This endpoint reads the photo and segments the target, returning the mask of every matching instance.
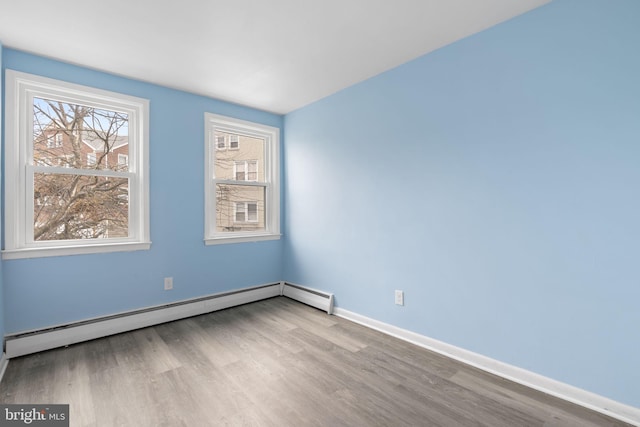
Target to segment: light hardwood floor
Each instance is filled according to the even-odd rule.
[[[626,424],[443,357],[426,350],[282,297],[259,302],[11,360],[0,387],[0,400],[5,403],[70,403],[72,426],[326,426],[622,426]]]

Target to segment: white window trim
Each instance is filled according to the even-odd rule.
[[[205,203],[204,240],[206,245],[260,241],[267,240],[276,240],[280,238],[280,159],[279,155],[280,133],[279,128],[205,112],[205,196]],[[216,185],[220,183],[238,185],[252,185],[260,186],[265,188],[265,230],[259,231],[216,232]],[[254,137],[264,139],[265,143],[264,174],[265,183],[250,181],[243,181],[239,184],[240,181],[216,179],[214,166],[216,151],[215,131]]]
[[[2,252],[2,259],[13,259],[123,251],[143,250],[150,249],[149,220],[148,144],[149,100],[6,69],[5,76],[5,176],[16,177],[18,185],[5,186],[5,248]],[[135,148],[130,152],[129,177],[129,237],[122,238],[52,241],[33,241],[33,197],[26,194],[33,189],[33,174],[44,169],[57,173],[69,173],[68,168],[35,166],[27,163],[32,156],[33,97],[47,98],[125,112],[129,115],[130,146]],[[89,170],[89,174],[112,175],[112,171]],[[84,173],[73,170],[74,175]]]

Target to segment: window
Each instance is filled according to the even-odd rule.
[[[239,135],[216,135],[215,138],[216,150],[224,150],[228,149],[233,150],[239,150]],[[226,144],[228,139],[228,145]]]
[[[245,206],[246,206],[247,214],[247,221],[252,222],[256,222],[258,221],[258,217],[257,204],[255,203],[246,203]]]
[[[7,175],[16,177],[16,185],[8,186],[5,192],[5,259],[144,249],[149,249],[147,161],[148,101],[142,99],[10,70],[6,70],[6,151],[5,166]],[[115,148],[128,154],[128,167],[110,166],[107,160]]]
[[[57,148],[62,147],[63,143],[63,135],[59,133],[55,133],[57,134],[49,134],[46,138],[46,147],[49,148]]]
[[[44,158],[36,159],[35,160],[36,164],[42,166],[46,166],[50,165],[51,159],[47,157],[42,157]]]
[[[245,160],[243,161],[234,161],[234,179],[238,181],[257,181],[257,168],[258,160]]]
[[[205,207],[205,243],[210,244],[279,239],[279,139],[279,129],[272,127],[207,113],[205,117],[206,138],[205,145],[206,156]],[[228,143],[225,150],[220,150],[220,143],[223,139]]]
[[[235,213],[235,222],[258,222],[258,207],[257,203],[251,202],[236,202]]]
[[[257,161],[253,160],[255,161],[248,161],[246,165],[247,169],[247,176],[246,174],[247,181],[256,181],[257,179]]]
[[[237,162],[237,160],[234,164],[235,168],[234,179],[238,181],[244,181],[246,176],[246,163],[245,161]]]
[[[72,168],[74,163],[73,160],[75,156],[72,154],[66,154],[68,155],[63,155],[59,157],[59,162],[61,166],[65,168]]]
[[[128,166],[128,155],[124,154],[118,154],[118,165],[120,168]]]
[[[217,136],[215,137],[216,143],[216,148],[219,150],[223,150],[227,147],[226,146],[225,136],[221,135],[222,136]]]
[[[238,222],[243,222],[245,221],[246,209],[246,203],[244,202],[239,202],[241,203],[236,203],[236,208],[235,221]]]

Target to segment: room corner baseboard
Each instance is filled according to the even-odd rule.
[[[584,390],[479,354],[382,322],[361,315],[335,306],[334,311],[335,315],[435,352],[490,373],[548,394],[579,405],[636,426],[640,426],[640,409],[610,399]]]
[[[7,354],[3,352],[1,356],[0,357],[0,384],[2,380],[5,372],[8,365],[8,361],[9,361],[6,355]]]
[[[334,294],[318,290],[287,282],[280,282],[281,291],[281,295],[325,311],[329,314],[333,314],[334,300]]]
[[[124,332],[203,314],[273,297],[280,296],[281,292],[279,283],[270,284],[234,290],[188,300],[126,312],[38,330],[9,335],[5,337],[5,350],[7,358],[11,358]]]

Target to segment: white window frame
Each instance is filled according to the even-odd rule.
[[[275,127],[205,112],[205,196],[205,235],[204,240],[207,245],[273,240],[280,239],[280,130]],[[263,187],[265,191],[265,229],[253,231],[249,230],[229,232],[216,232],[216,184],[251,186]],[[240,181],[225,179],[217,179],[215,175],[215,163],[217,142],[215,138],[215,131],[259,138],[265,140],[264,167],[264,182],[252,181]]]
[[[13,259],[150,249],[149,222],[148,146],[149,100],[11,70],[5,70],[5,176],[15,177],[15,185],[5,186],[5,247],[2,253],[2,259]],[[94,170],[73,170],[74,175],[91,175],[125,177],[129,179],[129,236],[120,238],[33,241],[34,200],[33,196],[34,174],[48,171],[54,173],[69,174],[69,167],[47,167],[33,164],[33,97],[92,106],[98,108],[122,112],[128,114],[130,162],[128,171]]]

